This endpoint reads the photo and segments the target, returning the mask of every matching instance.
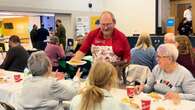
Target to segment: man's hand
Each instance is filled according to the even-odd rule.
[[[70,61],[80,61],[85,55],[86,54],[80,51],[77,51],[73,58],[72,57]]]

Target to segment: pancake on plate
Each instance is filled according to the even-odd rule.
[[[162,99],[161,95],[155,92],[150,92],[152,93],[147,94],[155,100],[158,100]]]
[[[67,61],[68,64],[77,66],[78,65],[82,65],[86,63],[86,61],[82,61],[70,60],[72,61]]]
[[[129,106],[139,110],[140,108],[139,103],[138,105],[136,99],[132,98],[131,99],[127,97],[124,98],[120,101],[124,104],[127,104]]]

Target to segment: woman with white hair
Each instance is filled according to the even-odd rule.
[[[65,100],[70,100],[78,91],[80,85],[79,84],[79,80],[74,80],[70,86],[63,85],[55,80],[54,78],[50,77],[52,73],[51,74],[52,66],[50,61],[46,54],[42,51],[37,51],[39,52],[32,53],[29,59],[28,60],[28,67],[32,76],[24,80],[21,92],[21,97],[20,95],[19,103],[23,109],[24,110],[63,110],[63,106],[62,101]],[[80,77],[80,72],[78,71],[75,77],[75,79],[79,79]]]
[[[195,101],[195,80],[189,70],[188,70],[183,66],[179,64],[176,62],[178,55],[178,51],[175,45],[173,44],[163,44],[159,46],[157,50],[157,57],[156,55],[157,63],[158,63],[154,68],[151,75],[148,77],[146,85],[141,84],[141,85],[136,87],[137,93],[138,93],[144,90],[146,92],[150,92],[154,91],[163,94],[165,94],[165,98],[168,99],[182,99],[191,100]]]
[[[49,40],[45,49],[45,52],[51,61],[52,63],[53,71],[55,71],[60,67],[58,67],[59,65],[58,60],[63,58],[65,57],[65,53],[62,45],[60,46],[59,42],[59,38],[55,36],[50,36]]]

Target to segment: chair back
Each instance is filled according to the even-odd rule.
[[[149,67],[141,65],[133,64],[128,65],[125,69],[126,79],[126,80],[131,83],[133,82],[146,83],[147,78],[150,73],[151,75],[151,72],[149,68]]]

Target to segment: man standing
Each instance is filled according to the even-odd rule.
[[[38,40],[37,31],[38,28],[36,24],[35,25],[34,23],[33,28],[30,33],[31,42],[33,47],[33,48],[37,48],[37,38]]]
[[[119,77],[120,79],[122,75],[121,72],[124,66],[130,63],[130,46],[128,41],[124,34],[117,29],[115,27],[116,21],[114,16],[111,12],[107,11],[103,11],[100,17],[100,23],[99,28],[96,29],[90,32],[83,43],[79,51],[77,51],[75,55],[71,60],[80,60],[85,56],[87,52],[91,49],[91,51],[94,61],[101,59],[110,62],[118,69]]]
[[[192,6],[190,5],[184,12],[183,17],[186,18],[187,22],[187,24],[190,26],[191,30],[191,34],[192,32],[192,11],[191,10]]]
[[[41,28],[40,29],[39,28],[37,32],[38,40],[38,45],[37,49],[44,50],[46,46],[46,42],[43,41],[47,39],[47,36],[49,36],[49,34],[48,30],[44,28],[44,24],[41,24]]]
[[[184,12],[183,17],[186,18],[187,21],[191,22],[192,20],[192,11],[191,10],[192,6],[189,6]]]
[[[64,49],[65,49],[66,43],[66,32],[65,28],[62,24],[62,22],[59,18],[58,20],[57,18],[56,23],[57,30],[55,34],[59,39],[61,45],[62,44]]]

